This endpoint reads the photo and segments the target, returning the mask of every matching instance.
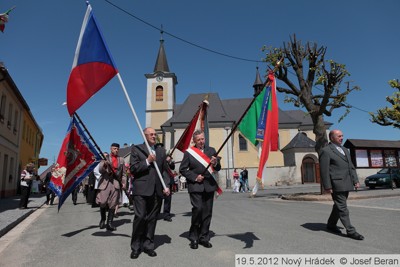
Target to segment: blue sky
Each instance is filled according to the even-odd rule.
[[[315,42],[328,48],[326,58],[345,64],[351,75],[347,80],[363,89],[348,96],[348,103],[356,107],[341,123],[337,121],[345,110],[335,110],[334,115],[325,119],[344,132],[345,139],[361,139],[400,140],[400,130],[371,124],[368,112],[387,105],[385,98],[394,92],[387,83],[390,79],[400,78],[400,66],[398,14],[400,1],[394,0],[373,1],[369,0],[348,1],[344,0],[331,1],[317,0],[297,1],[293,0],[279,1],[258,0],[244,1],[213,0],[195,1],[155,1],[93,0],[91,4],[111,53],[118,68],[136,112],[143,128],[145,124],[146,73],[152,73],[159,46],[160,32],[127,14],[131,14],[157,27],[163,26],[164,31],[187,41],[211,50],[249,60],[239,60],[209,52],[181,41],[167,34],[163,35],[170,71],[175,73],[178,79],[176,103],[182,103],[190,93],[217,92],[221,99],[252,97],[256,66],[265,75],[266,63],[256,63],[265,57],[261,49],[264,45],[278,47],[288,40],[294,32],[299,40]],[[45,137],[40,157],[48,158],[50,164],[56,159],[69,122],[68,112],[62,104],[66,98],[66,87],[86,7],[85,1],[71,0],[50,1],[2,0],[0,4],[1,13],[14,6],[4,33],[0,35],[1,52],[0,59],[5,65],[28,104]],[[78,113],[103,151],[108,151],[110,143],[142,143],[141,136],[117,78],[115,78],[79,109]],[[282,110],[295,109],[292,105],[283,103],[284,94],[277,94]],[[278,86],[285,85],[278,80]]]

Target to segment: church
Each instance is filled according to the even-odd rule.
[[[177,75],[169,69],[163,38],[161,38],[158,53],[153,72],[144,75],[147,80],[146,103],[146,127],[153,127],[156,131],[160,142],[164,144],[167,151],[172,150],[198,109],[203,100],[207,99],[209,103],[208,112],[209,136],[209,144],[216,149],[221,159],[222,168],[219,174],[219,183],[221,188],[230,188],[232,180],[233,169],[241,170],[245,166],[249,172],[249,183],[251,187],[255,184],[259,160],[260,146],[255,146],[244,137],[239,131],[235,131],[223,147],[221,146],[251,102],[252,98],[226,99],[221,99],[217,92],[213,93],[190,94],[182,104],[176,103],[176,87],[178,83]],[[313,124],[309,115],[301,110],[292,110],[284,111],[279,108],[279,150],[270,153],[267,165],[269,167],[268,178],[264,181],[264,185],[273,185],[311,183],[319,183],[318,156],[314,149],[315,143],[315,136],[312,131]],[[256,77],[253,85],[255,96],[258,90],[262,90],[263,83],[257,68]],[[184,154],[178,150],[174,150],[173,156],[178,168]],[[327,130],[332,124],[326,121]]]

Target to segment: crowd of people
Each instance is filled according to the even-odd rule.
[[[248,179],[248,170],[245,168],[247,167],[243,167],[241,172],[239,173],[236,168],[234,169],[233,174],[233,193],[238,193],[238,192],[242,193],[246,192],[250,192],[250,189]]]
[[[117,227],[113,223],[114,218],[118,217],[118,211],[121,206],[129,207],[134,215],[130,247],[131,251],[130,257],[135,260],[143,252],[152,257],[157,256],[154,243],[157,222],[163,205],[163,219],[168,222],[172,221],[173,215],[171,211],[172,194],[180,190],[187,189],[192,207],[191,220],[189,231],[190,249],[197,249],[200,245],[211,249],[210,230],[215,193],[219,188],[215,173],[221,170],[221,165],[213,147],[206,146],[204,131],[197,130],[193,133],[192,140],[194,146],[188,148],[184,153],[179,169],[180,176],[176,170],[173,158],[167,154],[163,145],[157,143],[156,132],[153,128],[148,127],[143,130],[145,143],[137,145],[132,145],[129,163],[125,163],[124,159],[118,155],[120,145],[113,142],[110,147],[110,153],[103,153],[104,157],[89,176],[72,193],[73,204],[77,205],[77,194],[82,191],[88,203],[100,210],[100,217],[99,228],[109,231],[116,231]],[[329,134],[330,143],[320,151],[320,169],[322,182],[326,192],[331,194],[334,204],[327,223],[327,230],[337,234],[341,232],[337,225],[339,219],[346,229],[348,237],[361,241],[365,237],[358,233],[350,222],[349,213],[346,202],[350,191],[359,186],[358,178],[350,158],[349,152],[341,146],[343,135],[340,130],[332,130]],[[37,177],[33,163],[28,163],[21,174],[21,192],[20,209],[27,209],[32,183]],[[250,192],[248,171],[245,165],[240,171],[233,169],[233,193]],[[46,176],[44,183],[46,190],[46,204],[53,204],[55,197],[54,193],[48,186],[52,175],[50,171]]]

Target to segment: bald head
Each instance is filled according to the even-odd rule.
[[[336,130],[331,130],[329,134],[329,138],[332,143],[336,145],[341,146],[343,139],[343,135],[342,131],[335,129]]]

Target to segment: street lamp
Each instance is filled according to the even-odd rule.
[[[230,155],[229,151],[230,153],[229,147],[229,143],[228,141],[226,148],[227,146],[227,167],[226,184],[226,189],[231,188],[231,183],[229,169],[230,171],[230,160],[229,153]],[[229,134],[230,127],[226,127],[224,128],[226,131],[226,136],[230,135]]]

